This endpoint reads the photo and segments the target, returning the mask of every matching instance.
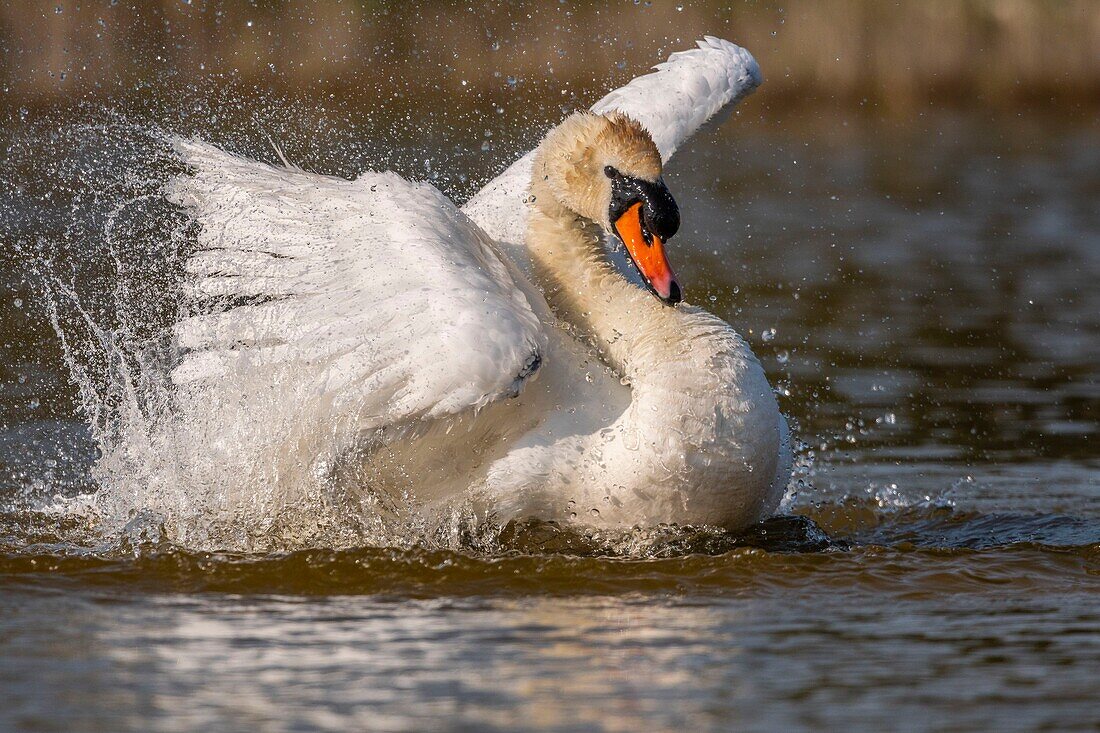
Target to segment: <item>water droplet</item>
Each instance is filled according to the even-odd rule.
[[[23,302],[21,298],[15,298],[13,301],[13,305],[18,309],[22,308]]]
[[[773,341],[776,335],[776,331],[775,328],[771,328],[764,330],[761,335],[764,342],[768,342]]]
[[[591,516],[596,517],[600,516],[600,511],[596,508],[591,508],[589,512]]]
[[[777,360],[779,364],[784,364],[788,363],[789,359],[789,352],[786,350],[780,350],[776,355]]]

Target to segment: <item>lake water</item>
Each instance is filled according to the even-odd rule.
[[[506,528],[493,549],[314,548],[270,554],[200,552],[159,537],[156,528],[107,537],[58,500],[94,490],[92,445],[31,265],[47,255],[55,272],[95,271],[94,219],[74,222],[67,207],[108,168],[128,165],[125,154],[72,143],[99,139],[88,113],[8,123],[0,294],[0,729],[33,731],[348,730],[563,731],[702,730],[1095,731],[1100,723],[1100,287],[1100,126],[1095,115],[1075,119],[1034,115],[994,118],[973,114],[920,114],[897,120],[739,115],[723,132],[682,152],[667,174],[685,222],[669,249],[690,300],[708,306],[744,333],[760,356],[802,443],[799,478],[778,517],[737,538],[713,530],[663,528],[612,541],[535,524]],[[350,175],[370,161],[428,176],[418,139],[366,152],[345,142],[371,131],[296,136],[306,167]],[[463,197],[510,158],[503,145],[478,153],[482,132],[471,127],[445,140],[457,152],[427,167],[446,191]],[[538,134],[502,121],[495,137],[533,144]],[[246,129],[240,148],[270,157]]]

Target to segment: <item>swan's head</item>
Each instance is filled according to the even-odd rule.
[[[677,232],[680,219],[677,205],[661,178],[662,168],[660,155],[649,133],[636,121],[621,113],[599,114],[581,112],[571,116],[548,134],[541,146],[535,165],[535,178],[541,177],[552,193],[564,206],[599,225],[622,241],[630,259],[651,291],[664,303],[674,305],[682,300],[682,292],[665,253],[665,242]]]

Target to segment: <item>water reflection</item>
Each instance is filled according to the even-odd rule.
[[[1092,688],[1087,669],[1098,661],[1095,608],[1084,591],[1043,598],[1020,592],[976,596],[913,595],[887,609],[866,607],[864,593],[822,593],[795,600],[761,598],[737,602],[699,604],[663,597],[402,602],[396,605],[355,598],[316,599],[167,597],[135,604],[107,596],[84,596],[84,600],[14,597],[4,603],[9,612],[26,603],[69,621],[61,638],[30,614],[4,614],[5,652],[20,660],[20,679],[4,681],[10,695],[0,721],[44,721],[84,730],[195,730],[199,729],[332,730],[686,730],[842,728],[855,724],[889,730],[900,716],[917,715],[923,724],[1036,730],[1046,725],[1069,731],[1090,720]],[[44,710],[34,688],[46,678],[53,689],[71,691]],[[1058,698],[1058,707],[1031,704]]]

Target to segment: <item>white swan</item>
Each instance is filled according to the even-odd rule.
[[[685,522],[741,528],[776,509],[791,471],[785,424],[761,367],[743,340],[717,317],[685,304],[662,247],[679,225],[675,203],[661,179],[662,161],[701,124],[724,113],[760,82],[759,71],[747,51],[711,38],[697,51],[674,55],[664,68],[605,98],[596,109],[622,107],[630,114],[575,114],[552,131],[535,152],[508,170],[467,206],[492,237],[429,184],[408,182],[391,173],[368,173],[353,182],[245,160],[196,141],[177,141],[177,150],[191,170],[173,181],[167,194],[199,222],[199,251],[186,262],[196,302],[217,301],[210,311],[180,320],[175,330],[184,357],[172,375],[191,430],[216,437],[242,497],[250,486],[276,487],[288,507],[310,486],[355,491],[432,509],[462,501],[499,520],[528,516],[609,527]],[[645,286],[628,281],[603,253],[604,234],[615,233],[645,280]],[[525,246],[517,244],[516,225],[526,227]],[[631,107],[652,94],[645,114]],[[527,195],[514,181],[525,174],[530,185]]]

